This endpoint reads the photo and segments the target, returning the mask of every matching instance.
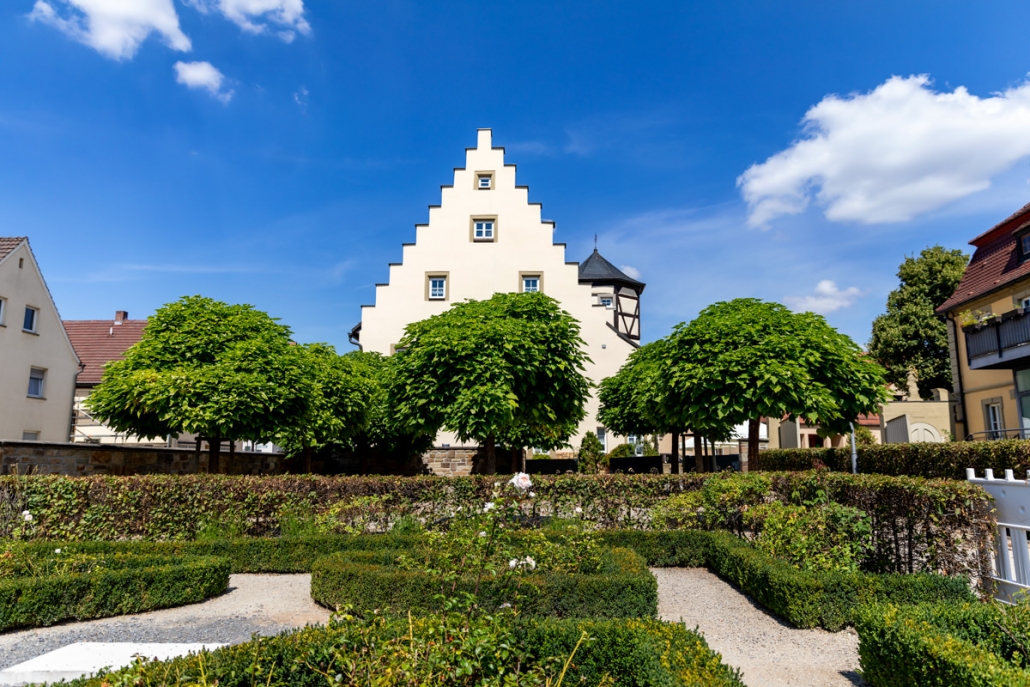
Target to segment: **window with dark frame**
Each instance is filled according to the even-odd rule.
[[[23,330],[29,332],[36,332],[37,321],[38,317],[38,310],[30,306],[26,306],[23,323]]]

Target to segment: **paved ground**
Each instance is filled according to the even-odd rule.
[[[688,627],[698,626],[712,649],[721,653],[725,663],[742,670],[744,683],[750,687],[853,687],[866,684],[857,674],[859,663],[857,634],[851,629],[833,634],[821,629],[799,630],[775,618],[734,587],[706,570],[697,568],[663,568],[652,570],[659,582],[659,613],[661,618],[670,621],[684,621]]]
[[[175,642],[184,643],[207,642],[236,643],[249,640],[252,634],[273,635],[285,630],[328,621],[329,612],[314,603],[310,597],[310,575],[241,575],[231,575],[229,591],[204,603],[130,616],[124,616],[93,621],[68,623],[47,628],[31,629],[0,634],[0,669],[6,668],[39,655],[75,642]]]

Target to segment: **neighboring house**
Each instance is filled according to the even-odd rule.
[[[975,440],[1030,436],[1030,203],[1003,221],[970,241],[976,250],[954,294],[936,310],[947,319],[953,378],[952,424],[955,437]]]
[[[16,441],[25,440],[55,442],[67,442],[69,438],[74,387],[79,361],[64,329],[55,305],[26,237],[0,237],[0,440]]]
[[[585,374],[595,383],[616,373],[640,341],[640,297],[645,285],[621,271],[595,251],[582,264],[566,261],[565,244],[553,243],[554,221],[541,219],[541,204],[529,202],[527,186],[517,186],[515,165],[504,163],[504,149],[493,147],[490,129],[479,129],[477,147],[466,150],[466,166],[454,170],[454,184],[442,187],[441,205],[430,206],[429,223],[416,225],[416,242],[403,244],[402,262],[389,264],[389,282],[376,285],[375,304],[362,306],[362,321],[351,330],[351,341],[366,351],[392,354],[407,325],[445,311],[451,304],[468,298],[485,300],[498,292],[540,291],[556,299],[581,325],[581,333],[589,359]],[[598,406],[596,394],[587,403],[586,416],[572,442],[576,448],[586,432],[596,432],[608,449],[623,441],[612,438],[596,421]],[[437,442],[445,446],[455,439],[440,435]]]
[[[93,419],[82,403],[101,380],[105,364],[109,362],[123,359],[126,351],[140,339],[148,320],[129,320],[127,311],[117,311],[113,320],[70,320],[64,322],[65,329],[83,365],[75,384],[74,417],[72,432],[72,442],[108,443],[164,446],[168,443],[164,438],[146,439],[118,432]]]

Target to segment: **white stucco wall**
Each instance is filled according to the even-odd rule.
[[[68,339],[55,306],[26,240],[0,262],[0,298],[5,299],[2,325],[0,329],[0,440],[22,440],[24,431],[39,431],[39,441],[66,442],[69,437],[75,378],[78,368],[78,359]],[[46,370],[43,399],[27,397],[30,371],[34,367]],[[24,313],[27,305],[39,309],[35,334],[23,331]]]
[[[594,383],[616,373],[634,347],[605,324],[612,321],[612,311],[598,304],[597,294],[611,293],[610,287],[593,288],[578,283],[578,262],[567,263],[564,244],[553,244],[554,224],[541,219],[541,204],[528,201],[528,187],[516,187],[515,165],[505,165],[503,148],[492,148],[490,129],[480,129],[476,148],[466,149],[466,167],[455,170],[453,185],[442,187],[441,205],[430,207],[428,224],[416,225],[416,243],[403,245],[402,262],[390,265],[389,282],[376,287],[375,305],[363,306],[360,339],[363,350],[389,354],[402,337],[406,325],[445,311],[451,303],[470,298],[480,300],[499,292],[520,291],[520,273],[531,272],[542,274],[542,291],[555,299],[581,323],[581,332],[590,360],[585,373]],[[493,243],[474,242],[471,237],[471,219],[496,216],[496,239]],[[448,292],[446,301],[426,300],[427,274],[447,274]],[[592,395],[578,435],[571,441],[576,448],[585,432],[598,429],[596,395]],[[477,173],[492,172],[494,186],[489,190],[476,189]]]

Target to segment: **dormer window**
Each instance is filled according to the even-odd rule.
[[[1019,249],[1019,254],[1020,262],[1030,259],[1030,231],[1026,231],[1018,236],[1017,237],[1017,241]]]

